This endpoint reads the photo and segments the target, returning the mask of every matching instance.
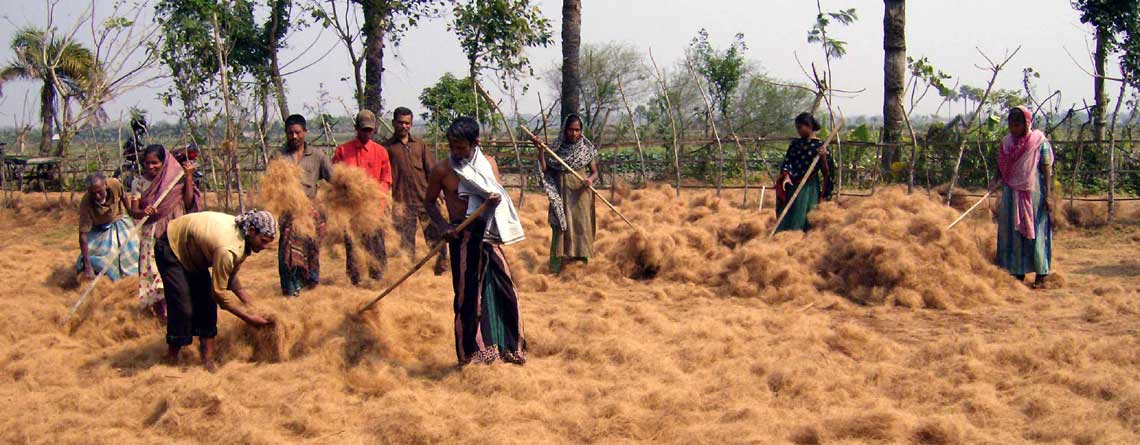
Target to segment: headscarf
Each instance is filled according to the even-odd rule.
[[[1035,212],[1032,200],[1032,194],[1037,188],[1039,171],[1038,167],[1041,159],[1041,145],[1046,139],[1045,134],[1039,130],[1032,130],[1032,113],[1024,105],[1016,108],[1023,114],[1027,130],[1025,136],[1006,135],[1002,140],[998,158],[998,166],[1004,184],[1014,191],[1015,211],[1013,217],[1014,228],[1027,239],[1035,239]]]
[[[157,212],[149,218],[146,225],[154,228],[154,235],[157,237],[165,234],[167,225],[170,221],[187,213],[187,207],[183,201],[185,180],[178,175],[183,170],[177,159],[169,151],[164,148],[164,160],[162,168],[152,181],[150,187],[141,195],[139,203],[141,209],[152,205]],[[200,211],[201,201],[201,192],[195,188],[193,195],[194,202],[190,205],[190,213]],[[162,201],[156,203],[159,197],[168,187],[170,190]]]
[[[575,171],[580,171],[592,162],[597,154],[597,148],[583,135],[575,142],[565,141],[565,132],[570,120],[578,116],[572,113],[564,120],[562,130],[552,147],[553,152]],[[564,231],[568,230],[564,204],[559,189],[558,174],[564,172],[564,167],[554,159],[553,163],[547,161],[548,171],[538,171],[544,191],[548,198],[549,206],[548,219],[552,227],[557,227]],[[540,170],[542,166],[537,166]]]
[[[252,210],[242,214],[236,218],[236,225],[244,232],[252,228],[256,232],[262,235],[276,238],[278,225],[275,218],[270,212],[263,210]]]

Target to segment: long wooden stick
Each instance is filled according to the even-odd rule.
[[[576,171],[572,168],[533,133],[525,126],[519,126],[536,145],[544,150],[547,154],[555,159],[565,170],[569,172],[580,181],[586,183],[585,179]],[[614,212],[626,223],[632,228],[638,228],[612,204],[591,185],[587,185],[590,191],[610,209]],[[480,84],[478,87],[479,91],[493,108],[498,110],[498,106],[485,89]]]
[[[965,219],[968,214],[969,214],[989,198],[993,194],[994,190],[989,190],[985,195],[963,213],[954,221],[948,226],[946,230],[948,231],[954,227],[960,222]]]
[[[389,294],[424,266],[430,259],[434,257],[447,245],[447,241],[438,241],[429,252],[398,280],[390,286],[378,296],[360,308],[356,314],[361,314],[368,310]],[[456,229],[456,232],[461,232],[472,223],[488,209],[488,202],[484,201],[482,205],[474,212],[466,217]]]
[[[821,156],[818,152],[814,158],[793,194],[785,205],[785,207],[781,212],[768,238],[772,238],[777,231],[779,226],[784,219],[813,172]],[[837,127],[832,130],[824,144],[818,151],[821,152],[829,147],[831,143],[842,129],[845,123],[845,119],[841,117]]]
[[[100,272],[90,284],[78,300],[73,305],[63,320],[61,324],[65,325],[75,314],[89,296],[96,285],[114,263],[106,263]],[[184,172],[180,169],[174,181],[159,195],[154,205],[158,205],[162,203],[168,195],[184,176]],[[151,215],[146,215],[135,227],[129,237],[135,237],[149,219]],[[110,257],[117,257],[122,246],[123,242],[120,242],[119,245],[115,246]]]

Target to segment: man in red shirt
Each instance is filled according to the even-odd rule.
[[[392,184],[391,166],[388,154],[385,148],[372,140],[378,122],[374,113],[368,110],[361,110],[356,117],[355,126],[357,137],[337,147],[333,157],[333,164],[342,164],[361,168],[380,183],[382,189],[386,192],[390,191]],[[368,262],[369,276],[375,280],[380,280],[386,268],[387,258],[382,231],[362,235],[360,240],[367,252],[371,254],[376,261]],[[353,285],[358,285],[360,281],[359,268],[354,259],[354,246],[350,236],[346,235],[345,241],[347,273]]]

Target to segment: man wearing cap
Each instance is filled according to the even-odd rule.
[[[424,199],[431,170],[435,162],[424,143],[411,137],[410,131],[413,123],[413,113],[409,108],[399,107],[394,110],[392,122],[394,133],[383,145],[387,150],[391,160],[393,184],[392,195],[395,202],[399,204],[395,210],[395,225],[401,236],[401,248],[415,258],[415,242],[417,223],[421,225],[426,243],[433,244],[442,240],[441,231],[430,222],[424,204]],[[446,271],[446,250],[441,250],[434,267],[435,274],[440,275]]]
[[[384,192],[390,192],[393,181],[390,162],[387,150],[379,144],[372,140],[378,122],[374,113],[369,110],[360,110],[355,120],[356,138],[337,147],[333,159],[333,164],[343,164],[363,169],[367,174],[378,182]],[[368,264],[369,276],[375,280],[381,279],[387,264],[387,258],[383,236],[381,230],[375,233],[362,235],[360,240],[366,250],[376,261]],[[346,234],[345,244],[347,273],[353,285],[358,285],[360,281],[359,268],[355,263],[353,251],[353,240]]]

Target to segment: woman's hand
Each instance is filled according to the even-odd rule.
[[[194,172],[195,172],[196,168],[193,162],[189,161],[185,161],[181,163],[182,168],[183,168],[185,179],[192,180]]]
[[[154,206],[147,206],[143,211],[144,216],[152,216],[156,214],[157,212]]]
[[[95,275],[92,268],[89,263],[84,266],[83,273],[83,275],[86,280],[93,280],[95,277]]]
[[[597,176],[593,175],[592,175],[585,177],[583,182],[586,187],[588,188],[593,187],[595,183],[597,180]]]
[[[788,175],[785,175],[784,178],[783,182],[781,183],[781,187],[785,189],[788,187],[793,185],[792,181]]]
[[[821,146],[818,151],[818,156],[823,157],[825,157],[829,155],[829,148],[825,146]]]

